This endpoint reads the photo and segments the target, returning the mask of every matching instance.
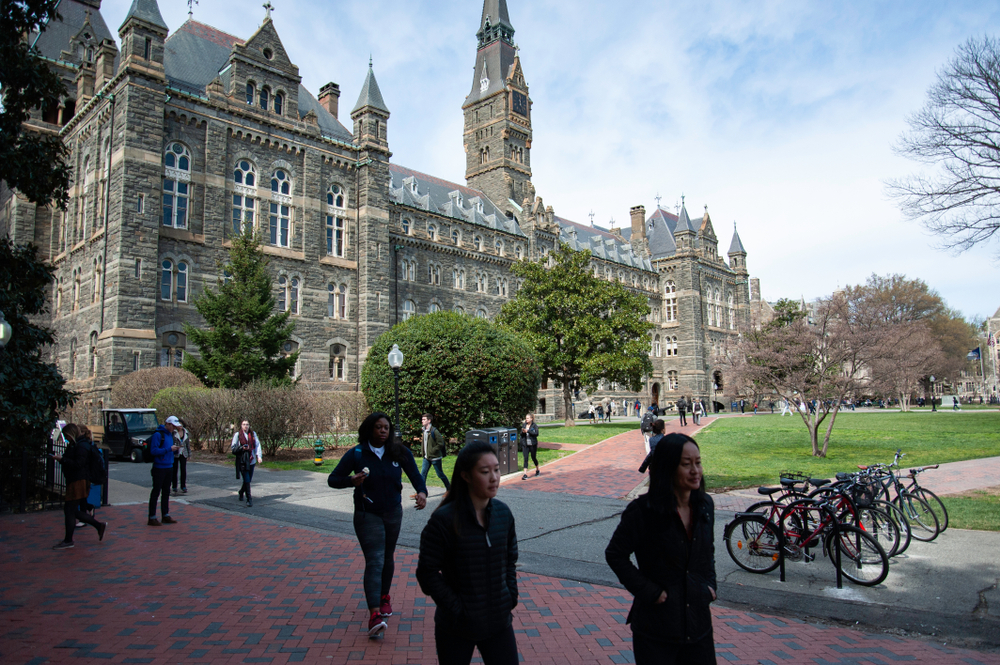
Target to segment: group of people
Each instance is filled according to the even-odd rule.
[[[430,414],[423,416],[424,467],[421,473],[409,448],[391,439],[392,421],[386,413],[369,414],[358,430],[358,445],[346,453],[327,479],[331,488],[353,488],[354,527],[365,561],[362,585],[369,613],[368,636],[375,639],[383,635],[393,614],[391,587],[394,574],[394,553],[402,522],[402,476],[404,472],[414,490],[416,510],[427,507],[426,476],[432,466],[446,483],[446,493],[422,530],[416,576],[421,589],[436,602],[434,635],[439,664],[469,664],[476,648],[487,665],[514,665],[519,661],[512,614],[519,601],[516,568],[518,550],[514,516],[509,507],[497,498],[501,469],[494,449],[485,442],[472,442],[460,450],[449,482],[434,456],[443,454]],[[693,439],[679,433],[663,436],[664,422],[657,419],[647,461],[650,477],[649,491],[628,505],[606,550],[606,561],[635,599],[629,614],[636,663],[716,663],[710,606],[717,596],[714,557],[714,504],[705,490],[699,448]],[[521,432],[537,444],[537,426],[529,416]]]
[[[682,395],[676,402],[676,407],[678,411],[680,424],[682,427],[687,425],[687,414],[690,410],[694,426],[700,425],[702,416],[707,413],[707,409],[704,400],[693,398],[689,399]]]

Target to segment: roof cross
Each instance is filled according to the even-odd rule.
[[[274,8],[270,1],[271,0],[267,0],[267,2],[262,5],[266,11],[266,20],[271,20],[271,12]]]
[[[187,0],[187,2],[189,9],[188,13],[189,17],[189,19],[193,17],[193,5],[195,5],[199,4],[198,0]]]
[[[588,216],[589,216],[592,228],[594,225],[594,221],[595,213],[591,210]]]
[[[660,206],[660,201],[662,197],[661,197],[658,192],[657,195],[654,197],[657,203],[657,208],[661,207]]]

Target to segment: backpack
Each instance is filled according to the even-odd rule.
[[[652,425],[655,418],[653,414],[649,412],[643,416],[640,427],[640,431],[644,433],[652,431]]]
[[[87,465],[87,475],[89,482],[93,485],[103,485],[105,481],[105,467],[103,455],[94,443],[91,443],[88,450]]]

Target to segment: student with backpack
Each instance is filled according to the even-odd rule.
[[[652,427],[657,417],[651,411],[647,411],[643,417],[640,424],[640,430],[644,435],[646,455],[648,455],[650,451],[650,440],[652,433]]]
[[[98,463],[103,464],[93,443],[89,429],[82,425],[71,423],[62,428],[62,436],[66,442],[66,447],[62,455],[58,454],[50,455],[57,461],[61,463],[66,487],[64,502],[65,532],[64,539],[54,546],[54,550],[66,550],[74,547],[73,537],[77,521],[93,526],[97,531],[100,540],[102,541],[108,524],[99,522],[81,509],[81,504],[88,496],[88,484],[91,478],[103,483],[103,475],[94,475]]]
[[[379,412],[369,414],[358,429],[358,445],[344,455],[328,478],[328,485],[333,488],[354,488],[354,528],[365,558],[363,586],[370,617],[368,625],[368,636],[373,639],[381,636],[387,628],[386,618],[392,615],[390,589],[394,573],[394,552],[402,521],[402,473],[405,472],[416,492],[416,510],[426,507],[427,489],[410,449],[391,439],[392,425],[389,415]]]
[[[176,427],[180,425],[180,421],[174,416],[169,416],[164,424],[159,426],[152,436],[148,448],[152,461],[151,474],[153,485],[149,501],[149,511],[148,526],[160,526],[164,524],[172,524],[178,522],[169,515],[170,482],[173,468],[173,456],[180,448],[174,443],[173,434]],[[162,521],[156,519],[156,506],[158,497],[160,501]]]

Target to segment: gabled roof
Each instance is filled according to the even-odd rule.
[[[367,106],[384,112],[388,114],[390,113],[385,104],[374,74],[371,61],[370,62],[366,78],[357,102],[352,112],[352,114]]]
[[[76,36],[89,18],[90,24],[94,31],[95,45],[106,39],[115,40],[100,12],[95,10],[92,5],[76,0],[62,0],[58,10],[62,20],[50,22],[45,30],[39,37],[35,47],[42,56],[57,61],[63,60],[62,52],[69,50],[70,41]],[[69,61],[79,64],[80,58],[75,54],[70,54]],[[33,42],[38,32],[31,34],[29,44]]]
[[[483,192],[398,165],[390,163],[390,199],[397,204],[430,212],[443,216],[522,237],[526,237],[516,221],[507,218],[504,214]]]
[[[169,85],[178,89],[204,96],[207,85],[218,76],[222,75],[234,47],[243,43],[242,39],[202,23],[189,19],[167,38],[165,43],[164,66]],[[313,95],[300,83],[298,105],[299,119],[304,118],[311,110],[316,114],[321,134],[325,137],[349,143],[353,142],[353,135],[317,101]]]
[[[640,258],[633,250],[631,244],[623,241],[606,229],[596,226],[587,226],[556,216],[555,221],[560,225],[560,242],[564,242],[577,251],[588,249],[594,257],[631,267],[646,270],[652,270],[652,266],[648,259]]]
[[[133,18],[144,21],[155,26],[160,27],[166,32],[168,28],[163,19],[156,0],[133,0],[132,4],[126,17],[123,26],[129,19]]]
[[[740,253],[745,254],[747,253],[736,230],[735,222],[734,224],[734,231],[732,241],[728,252],[729,254]]]
[[[678,225],[679,217],[661,208],[657,207],[653,214],[646,220],[645,231],[652,260],[669,257],[676,254],[677,248],[673,234]]]

